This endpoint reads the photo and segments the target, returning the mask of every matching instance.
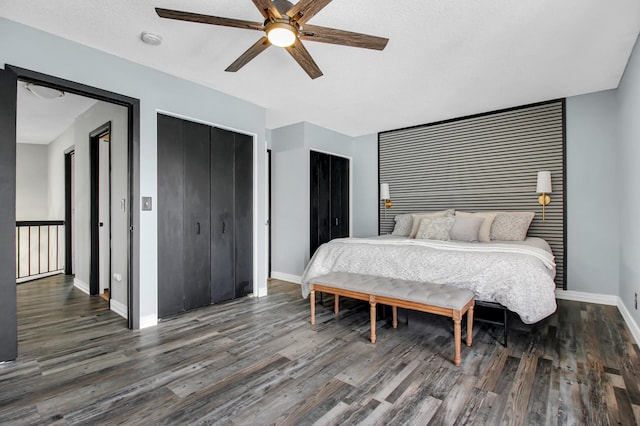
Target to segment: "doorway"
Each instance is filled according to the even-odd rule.
[[[125,131],[128,155],[127,166],[127,194],[125,199],[128,210],[127,221],[127,274],[130,278],[126,290],[128,295],[126,308],[129,328],[140,328],[139,299],[139,270],[140,256],[138,223],[140,218],[140,210],[132,208],[140,196],[139,190],[140,184],[139,160],[140,141],[139,137],[140,119],[140,112],[139,100],[104,90],[6,64],[4,70],[0,70],[0,183],[0,253],[0,321],[4,325],[0,330],[0,361],[12,361],[18,356],[17,339],[17,307],[15,277],[16,258],[15,254],[16,184],[16,136],[17,90],[18,80],[29,82],[125,107],[128,119]]]
[[[90,293],[99,295],[106,300],[110,301],[110,287],[112,266],[111,261],[112,240],[111,211],[111,122],[107,122],[89,134],[90,154],[90,183],[91,217],[90,221],[91,231],[91,242]]]

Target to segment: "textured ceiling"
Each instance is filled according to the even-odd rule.
[[[306,46],[325,75],[312,81],[283,49],[272,47],[260,55],[237,73],[228,73],[223,70],[261,36],[261,32],[161,19],[155,14],[154,6],[261,22],[261,16],[250,0],[139,0],[32,0],[28,1],[0,0],[0,15],[7,18],[216,89],[267,108],[267,126],[271,129],[303,120],[354,136],[551,99],[609,89],[617,87],[640,29],[640,0],[493,0],[479,1],[457,0],[335,0],[309,21],[313,24],[387,37],[391,40],[383,52],[318,43],[307,42]],[[163,36],[162,46],[148,46],[139,41],[143,29]]]

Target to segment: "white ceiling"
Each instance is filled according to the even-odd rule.
[[[383,52],[312,42],[304,43],[325,75],[312,81],[283,49],[271,47],[235,74],[223,70],[263,35],[255,31],[160,19],[153,8],[160,7],[261,22],[261,15],[250,0],[58,0],[0,0],[0,15],[7,18],[216,89],[267,108],[267,128],[274,128],[301,121],[306,121],[353,136],[425,123],[503,108],[617,87],[640,29],[640,0],[489,0],[479,1],[457,0],[335,0],[309,21],[313,24],[386,37],[391,40]],[[139,41],[143,29],[163,36],[162,46],[148,46]]]
[[[54,99],[43,99],[38,97],[25,88],[25,83],[19,80],[17,90],[17,106],[16,139],[18,143],[39,144],[49,144],[69,127],[79,115],[86,111],[97,102],[96,100],[68,93],[62,97]]]

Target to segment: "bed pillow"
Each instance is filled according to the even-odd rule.
[[[418,239],[424,239],[441,240],[446,241],[450,240],[450,231],[455,221],[455,218],[450,216],[445,216],[441,217],[425,217],[420,220],[417,232],[415,238]]]
[[[535,215],[535,212],[496,212],[496,216],[491,227],[490,234],[491,240],[514,241],[521,241],[525,240],[529,227]]]
[[[420,220],[423,218],[444,217],[449,216],[453,216],[455,212],[452,208],[447,210],[434,212],[424,213],[418,213],[412,214],[412,226],[411,231],[408,238],[415,238],[420,224]]]
[[[476,242],[478,241],[480,229],[485,219],[481,217],[471,217],[457,216],[450,231],[450,239],[455,241]]]
[[[411,214],[403,214],[401,215],[396,215],[394,219],[395,221],[395,225],[391,235],[402,236],[409,236],[412,228],[413,218]]]
[[[466,217],[479,217],[483,219],[483,222],[480,227],[478,235],[478,241],[483,242],[491,242],[490,233],[492,224],[496,216],[496,212],[479,212],[475,213],[455,211],[455,216]]]

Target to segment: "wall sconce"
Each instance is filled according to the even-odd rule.
[[[542,206],[542,213],[543,211],[542,219],[544,222],[545,218],[545,207],[551,203],[551,199],[548,193],[552,193],[551,176],[551,171],[539,171],[537,175],[537,179],[536,192],[540,194],[538,201]]]
[[[385,208],[389,208],[392,207],[392,202],[390,199],[390,197],[389,184],[383,183],[381,184],[380,185],[380,200],[384,200],[385,202]]]

